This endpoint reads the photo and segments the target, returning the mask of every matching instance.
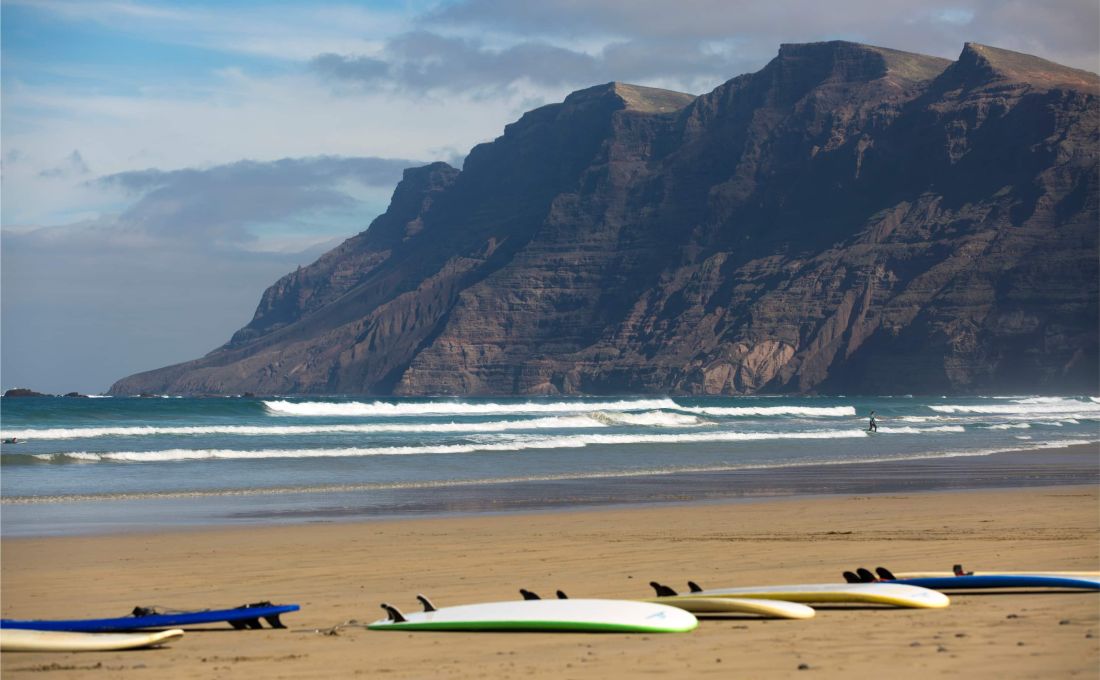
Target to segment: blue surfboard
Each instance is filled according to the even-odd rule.
[[[1087,577],[1074,577],[1017,574],[1012,575],[970,575],[898,579],[886,582],[918,586],[936,590],[955,590],[1009,588],[1044,588],[1094,590],[1100,590],[1100,579]]]
[[[174,628],[190,625],[223,622],[229,623],[234,629],[261,628],[260,619],[266,620],[272,628],[285,628],[279,618],[281,614],[298,611],[299,605],[273,605],[268,602],[227,609],[162,613],[139,608],[130,616],[113,618],[64,620],[26,620],[6,619],[0,620],[0,628],[13,628],[52,631],[91,632],[109,632],[161,628]]]

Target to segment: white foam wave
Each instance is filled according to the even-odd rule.
[[[1093,417],[1100,414],[1100,403],[1092,400],[1084,401],[1078,399],[1061,397],[1038,397],[1014,400],[1010,403],[1000,403],[969,405],[954,404],[938,405],[928,405],[931,410],[942,413],[971,414],[1015,415],[1019,416],[1056,414],[1077,417],[1076,414],[1089,414],[1082,417]]]
[[[410,455],[488,452],[514,452],[533,449],[581,448],[592,445],[672,444],[681,443],[758,441],[782,439],[829,439],[865,437],[863,430],[827,430],[819,431],[780,433],[750,432],[724,432],[669,434],[587,434],[553,437],[537,437],[533,436],[505,441],[485,441],[457,444],[416,446],[356,447],[325,449],[275,449],[253,450],[217,449],[175,449],[158,451],[112,452],[74,452],[50,454],[34,454],[37,459],[52,461],[56,460],[128,462],[159,462],[216,459],[261,459],[358,457],[384,455]]]
[[[607,423],[586,415],[472,423],[451,422],[447,423],[393,423],[269,426],[181,426],[165,427],[155,426],[88,428],[65,428],[5,430],[2,436],[28,440],[69,439],[121,436],[198,435],[281,436],[324,434],[417,433],[475,433],[501,431],[551,429],[581,429],[607,427]]]
[[[333,424],[329,425],[245,426],[220,425],[216,426],[147,426],[80,428],[51,428],[16,430],[3,430],[3,436],[27,440],[55,440],[112,437],[219,435],[258,436],[286,436],[328,434],[425,433],[477,433],[553,429],[588,429],[619,425],[630,425],[652,427],[691,427],[708,424],[697,416],[659,411],[636,413],[597,412],[589,414],[485,422]]]
[[[693,415],[663,411],[647,411],[639,413],[597,411],[588,415],[589,417],[599,422],[609,425],[631,425],[653,427],[691,427],[708,424],[705,421]]]
[[[611,402],[586,402],[582,401],[506,403],[450,402],[317,402],[265,401],[264,405],[272,414],[299,416],[344,416],[377,417],[460,415],[526,414],[549,413],[582,413],[592,411],[641,411],[667,409],[677,409],[678,405],[670,399],[650,399],[646,400],[626,400]]]
[[[947,425],[941,426],[923,428],[909,427],[911,426],[897,427],[878,426],[877,432],[888,434],[915,434],[938,433],[960,433],[965,432],[965,428],[960,425]]]
[[[856,416],[856,409],[850,406],[818,407],[785,406],[763,407],[694,407],[674,406],[677,410],[713,416],[776,416],[787,415],[817,417],[837,417]]]
[[[1028,423],[1001,423],[1003,424],[998,424],[986,426],[981,426],[986,429],[998,430],[1019,429],[1028,429],[1032,426]]]

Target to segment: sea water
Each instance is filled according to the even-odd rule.
[[[267,516],[313,504],[327,496],[396,512],[407,499],[394,491],[417,488],[439,494],[449,489],[568,480],[616,480],[646,475],[699,474],[805,466],[982,456],[998,452],[1055,450],[1075,445],[1100,443],[1100,399],[1093,397],[849,397],[376,399],[364,398],[5,398],[0,409],[0,435],[19,442],[0,446],[0,485],[5,535],[19,535],[24,518],[73,514],[74,505],[102,513],[103,501],[174,499],[182,509],[186,500],[255,497]],[[15,511],[25,505],[58,505],[54,510]],[[878,421],[877,434],[866,430],[872,409]]]

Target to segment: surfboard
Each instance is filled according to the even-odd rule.
[[[699,623],[693,614],[678,608],[656,603],[602,599],[540,599],[473,604],[439,608],[415,613],[403,613],[388,604],[383,605],[390,616],[367,625],[369,630],[442,631],[535,631],[578,632],[666,633],[691,631]]]
[[[991,574],[989,575],[972,575],[907,578],[899,578],[887,583],[905,584],[938,590],[956,590],[1010,588],[1053,588],[1057,589],[1100,590],[1100,578],[1055,576],[1023,574]]]
[[[85,651],[108,651],[132,649],[164,645],[180,638],[185,634],[180,628],[157,632],[119,633],[91,633],[33,630],[13,628],[0,629],[0,652],[33,651],[76,652]]]
[[[1042,570],[1022,571],[991,570],[989,571],[979,571],[967,572],[964,576],[1018,576],[1022,575],[1033,576],[1084,578],[1100,578],[1100,571],[1046,571]],[[934,578],[960,576],[950,571],[929,571],[927,572],[899,572],[893,575],[898,579]]]
[[[279,618],[281,614],[298,611],[299,605],[273,605],[269,603],[259,603],[230,609],[164,613],[148,613],[115,618],[60,620],[24,620],[6,619],[0,620],[0,628],[13,628],[52,631],[91,632],[114,632],[146,629],[169,628],[191,625],[225,622],[238,629],[263,627],[259,620],[264,619],[273,628],[285,628]],[[141,611],[139,607],[135,612]]]
[[[950,604],[949,597],[937,591],[912,585],[882,582],[878,583],[832,584],[804,584],[708,589],[676,596],[684,598],[700,597],[705,598],[727,597],[757,599],[768,599],[802,603],[852,603],[875,604],[897,607],[924,608],[943,608]]]
[[[663,604],[683,609],[697,615],[702,614],[750,614],[771,618],[794,619],[809,619],[815,616],[815,610],[809,606],[795,602],[779,600],[715,597],[698,597],[677,595],[645,599],[641,601]]]

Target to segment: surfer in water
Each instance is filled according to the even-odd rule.
[[[869,423],[868,432],[877,432],[877,423],[874,411],[871,411],[870,416]]]

